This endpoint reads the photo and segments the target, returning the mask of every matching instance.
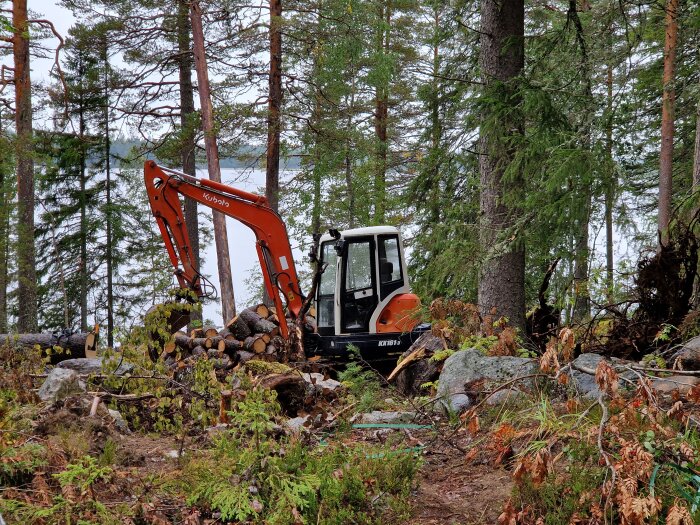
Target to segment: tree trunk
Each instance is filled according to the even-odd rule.
[[[180,113],[181,137],[181,161],[183,172],[189,175],[196,176],[195,140],[195,130],[193,126],[193,118],[195,114],[194,95],[191,74],[192,67],[191,28],[188,14],[189,4],[188,0],[178,0],[178,30]],[[190,198],[185,197],[184,207],[185,223],[191,242],[193,260],[197,269],[201,269],[200,260],[200,250],[198,212],[198,203]],[[192,321],[202,322],[202,311],[192,311],[189,330],[193,328]]]
[[[8,331],[7,301],[8,284],[8,267],[10,254],[9,249],[9,222],[12,199],[9,184],[9,174],[5,172],[6,163],[0,161],[0,333],[4,333]],[[1,111],[0,114],[0,133],[2,130],[3,124]]]
[[[505,231],[514,225],[517,212],[512,199],[504,199],[507,191],[502,180],[504,172],[513,155],[508,144],[513,135],[520,133],[521,124],[516,117],[506,122],[502,118],[487,130],[482,127],[480,141],[481,152],[479,162],[481,186],[480,207],[482,218],[480,226],[480,244],[491,251],[483,265],[478,289],[479,305],[483,315],[506,316],[512,325],[525,333],[524,311],[525,307],[524,286],[525,252],[520,240],[507,240],[502,238]],[[516,88],[511,84],[524,68],[524,0],[505,0],[499,3],[488,0],[481,0],[481,38],[480,61],[485,89],[491,92],[491,96],[500,98],[502,104],[515,106]],[[517,180],[509,184],[510,192],[521,184]],[[507,242],[506,246],[495,252],[494,247]]]
[[[585,201],[584,215],[581,219],[575,241],[574,279],[575,287],[575,299],[572,318],[576,322],[583,322],[590,315],[590,301],[588,281],[589,252],[589,225],[591,206],[591,194],[589,190],[583,197]]]
[[[79,168],[80,194],[79,198],[80,216],[80,257],[79,276],[80,310],[80,328],[82,332],[87,332],[88,303],[87,305],[88,282],[87,255],[87,207],[86,176],[86,162],[87,152],[85,132],[84,103],[83,96],[84,89],[81,85],[78,101],[79,125]],[[79,70],[81,77],[86,72]],[[82,70],[82,63],[80,67]]]
[[[590,302],[588,276],[589,270],[589,230],[592,201],[592,177],[586,177],[583,182],[583,187],[581,193],[582,208],[577,221],[578,230],[574,233],[575,243],[574,278],[575,288],[575,298],[572,318],[576,322],[582,322],[588,318],[590,313]],[[568,16],[575,28],[581,55],[581,75],[584,99],[586,104],[581,116],[583,121],[581,127],[584,132],[582,140],[582,146],[590,155],[591,151],[592,121],[590,115],[594,114],[594,103],[590,70],[583,26],[578,14],[576,0],[570,0]],[[546,297],[540,297],[540,305],[546,304]]]
[[[13,43],[16,120],[17,198],[18,205],[17,228],[17,262],[18,282],[17,291],[18,313],[17,327],[20,332],[31,332],[36,329],[37,319],[37,285],[36,276],[34,211],[35,211],[33,143],[29,42],[29,32],[27,14],[27,0],[13,0]]]
[[[375,110],[374,121],[377,144],[375,173],[374,178],[374,198],[375,202],[374,213],[374,224],[381,224],[385,223],[386,201],[386,180],[388,145],[387,129],[388,125],[388,100],[389,82],[375,87]],[[384,0],[380,0],[378,8],[379,32],[377,43],[377,52],[383,55],[389,55],[389,45],[391,17],[391,4],[389,0],[385,9]]]
[[[693,174],[692,185],[693,183],[693,191],[695,195],[694,200],[698,202],[698,193],[700,190],[700,102],[698,102],[696,109],[696,122],[694,151]],[[697,215],[700,206],[694,206],[693,215]]]
[[[348,224],[349,228],[354,228],[357,214],[356,210],[353,177],[352,169],[353,165],[353,158],[352,153],[353,149],[352,134],[352,117],[354,110],[356,84],[354,70],[353,72],[349,102],[347,109],[346,126],[346,139],[344,160],[345,166],[345,177],[348,205]]]
[[[671,215],[673,159],[674,114],[675,94],[674,84],[675,68],[675,61],[678,27],[677,17],[678,5],[678,0],[667,0],[666,7],[664,58],[662,109],[661,147],[660,156],[658,228],[660,245],[666,245],[669,239],[669,227]]]
[[[265,194],[269,205],[276,213],[279,209],[279,175],[280,153],[280,140],[281,122],[280,113],[282,101],[282,82],[281,78],[282,66],[282,33],[281,29],[282,5],[281,0],[270,0],[270,10],[269,53],[270,57],[268,107],[267,131],[266,186]]]
[[[114,301],[113,278],[114,271],[113,242],[113,227],[111,187],[112,183],[111,174],[111,150],[109,101],[110,85],[110,67],[108,57],[108,38],[106,33],[104,36],[103,46],[104,84],[104,111],[105,133],[105,142],[104,147],[106,179],[106,217],[105,221],[106,233],[106,253],[107,279],[107,343],[109,348],[113,348],[114,344]]]
[[[190,15],[192,27],[193,45],[195,67],[197,72],[199,94],[202,116],[202,121],[207,159],[209,178],[217,182],[221,182],[221,175],[218,148],[216,139],[210,88],[205,52],[201,13],[201,9],[197,0],[191,3]],[[231,267],[225,217],[221,212],[213,211],[214,236],[216,247],[223,318],[224,320],[233,318],[236,313],[231,271]]]
[[[615,190],[615,165],[613,157],[613,66],[609,63],[607,67],[607,80],[606,123],[606,150],[607,180],[604,185],[604,191],[605,207],[604,212],[605,216],[606,238],[606,276],[605,281],[606,297],[609,303],[613,302],[614,279],[613,228],[613,206]],[[612,27],[609,32],[612,34]]]

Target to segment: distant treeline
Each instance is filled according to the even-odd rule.
[[[264,165],[260,162],[265,158],[265,149],[261,146],[249,146],[241,148],[243,153],[237,157],[222,157],[220,163],[222,169],[264,169]],[[136,140],[130,140],[115,140],[111,145],[110,151],[112,155],[116,167],[121,166],[121,160],[126,159],[133,158],[134,152],[143,151],[146,146],[144,142]],[[290,156],[281,156],[281,164],[284,169],[300,169],[300,163],[299,156],[293,152]],[[202,156],[197,158],[197,165],[202,168],[206,168],[206,159]],[[158,160],[155,155],[149,154],[147,158]]]

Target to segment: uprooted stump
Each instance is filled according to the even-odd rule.
[[[673,229],[669,242],[652,255],[640,260],[632,299],[627,304],[627,308],[622,310],[617,307],[607,307],[615,317],[612,327],[605,340],[597,344],[593,343],[588,351],[621,358],[637,358],[659,347],[658,335],[668,326],[677,327],[681,324],[691,308],[691,300],[698,259],[698,244],[691,229],[681,225]],[[631,315],[627,315],[627,309],[634,304],[638,306]],[[667,343],[672,345],[676,342],[673,337],[669,337]]]
[[[397,389],[404,395],[409,396],[418,395],[422,393],[421,385],[434,381],[439,375],[442,368],[442,362],[430,358],[437,352],[445,350],[445,340],[429,331],[422,334],[400,358],[397,366],[388,378],[389,382],[395,379]]]
[[[307,383],[299,373],[295,372],[290,372],[282,374],[275,374],[264,377],[260,383],[261,387],[273,390],[277,393],[277,400],[285,413],[289,415],[295,416],[297,412],[305,407],[305,403],[308,396]]]

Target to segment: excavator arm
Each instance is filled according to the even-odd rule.
[[[144,177],[152,212],[158,224],[177,278],[181,287],[192,289],[198,296],[203,297],[201,277],[194,258],[179,195],[185,196],[241,222],[252,230],[256,237],[256,247],[267,292],[279,313],[281,336],[289,338],[289,329],[286,320],[281,296],[285,298],[288,311],[293,319],[303,315],[304,297],[301,292],[286,227],[280,216],[270,208],[265,197],[247,192],[207,179],[201,179],[159,166],[153,161],[146,161],[144,168]]]

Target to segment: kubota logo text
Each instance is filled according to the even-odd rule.
[[[229,207],[229,203],[223,199],[220,199],[210,194],[204,192],[203,197],[206,201],[207,201],[215,203],[225,207]]]

